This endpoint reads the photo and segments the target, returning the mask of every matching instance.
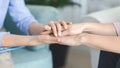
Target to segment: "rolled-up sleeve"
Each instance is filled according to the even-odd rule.
[[[118,23],[113,23],[113,24],[115,27],[117,35],[120,36],[120,23],[116,22]]]
[[[2,48],[2,38],[4,34],[10,34],[10,32],[0,32],[0,48]]]
[[[28,9],[25,5],[24,0],[10,0],[9,8],[7,9],[9,9],[9,13],[15,23],[18,28],[20,28],[20,30],[24,32],[24,33],[28,35],[29,34],[28,30],[31,23],[33,22],[37,22],[37,21],[32,15]]]

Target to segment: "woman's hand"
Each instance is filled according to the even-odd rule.
[[[63,36],[72,35],[74,35],[82,33],[86,30],[86,26],[85,23],[81,23],[79,24],[73,24],[68,26],[68,29],[64,30],[62,33]]]
[[[45,25],[45,31],[41,32],[42,35],[47,35],[52,34],[57,37],[58,36],[62,36],[62,32],[63,30],[67,30],[69,26],[70,25],[73,23],[69,22],[63,22],[65,21],[57,22],[52,21],[47,25]]]
[[[92,23],[88,22],[90,23],[81,23],[69,25],[68,29],[62,32],[63,37],[64,36],[69,35],[74,35],[82,33],[87,33],[101,35],[107,35],[112,36],[110,35],[115,36],[117,35],[116,32],[114,25],[111,23],[105,23],[107,24],[103,23]]]

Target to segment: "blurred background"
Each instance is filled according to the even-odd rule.
[[[120,6],[120,0],[25,0],[26,2],[26,4],[42,5],[46,5],[55,7],[60,13],[61,16],[60,20],[70,21],[74,23],[79,23],[81,18],[90,13],[96,12],[97,11],[104,10],[115,7]],[[91,68],[91,62],[89,48],[84,46],[75,47],[59,46],[54,46],[59,44],[51,44],[50,48],[51,48],[53,54],[53,58],[54,68]]]

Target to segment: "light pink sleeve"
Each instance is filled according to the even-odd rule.
[[[120,36],[120,23],[119,22],[117,23],[113,23],[113,24],[115,27],[117,35]]]

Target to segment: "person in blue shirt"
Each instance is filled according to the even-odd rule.
[[[36,46],[40,44],[44,44],[57,43],[58,39],[55,36],[61,36],[61,30],[62,28],[66,29],[68,24],[68,23],[63,22],[61,23],[57,23],[51,22],[47,25],[43,25],[37,22],[37,21],[32,15],[26,7],[24,1],[25,0],[0,0],[0,29],[4,28],[3,27],[4,20],[7,12],[8,12],[19,29],[24,32],[24,33],[29,36],[26,36],[10,34],[10,32],[0,32],[0,68],[4,68],[1,66],[8,66],[10,67],[8,68],[13,68],[12,61],[10,61],[4,60],[4,57],[6,57],[8,52],[9,51],[24,47],[23,45],[30,46]],[[40,35],[41,32],[45,34],[44,35]],[[53,33],[54,36],[49,35],[51,34],[49,33]],[[12,66],[9,66],[10,64]],[[31,35],[33,36],[30,36]]]

